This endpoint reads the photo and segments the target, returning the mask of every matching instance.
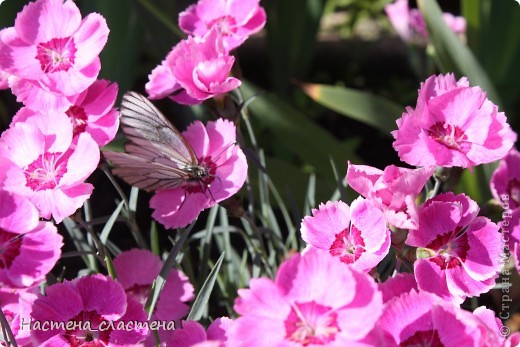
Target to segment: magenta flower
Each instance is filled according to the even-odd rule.
[[[357,346],[357,343],[365,339],[376,323],[382,310],[382,299],[372,278],[366,274],[355,271],[350,266],[346,266],[327,252],[314,249],[302,256],[297,254],[282,264],[279,269],[275,280],[264,278],[250,279],[250,289],[242,289],[238,291],[239,296],[235,302],[234,308],[240,315],[233,324],[228,337],[228,346],[311,346],[320,345],[343,346]]]
[[[40,295],[34,302],[31,315],[32,319],[31,332],[33,343],[38,346],[123,346],[132,345],[144,340],[148,332],[146,328],[135,326],[134,322],[143,322],[147,320],[147,315],[139,303],[127,297],[122,286],[114,280],[101,274],[97,274],[55,284],[47,288],[45,296]],[[63,322],[61,327],[45,327],[44,322]],[[132,321],[132,326],[124,324]]]
[[[516,208],[515,210],[511,211],[512,210],[506,211],[502,214],[502,220],[500,224],[502,230],[503,238],[506,243],[506,246],[510,253],[515,259],[516,267],[520,273],[520,208]]]
[[[237,78],[229,77],[230,72],[234,62],[234,57],[229,55],[223,46],[221,34],[214,28],[205,36],[201,38],[189,37],[176,45],[161,64],[155,68],[149,76],[149,81],[145,87],[151,99],[157,99],[168,97],[181,104],[198,104],[205,100],[228,92],[240,86],[241,82]]]
[[[140,249],[133,249],[121,253],[115,258],[113,262],[120,282],[128,295],[134,298],[144,306],[148,297],[152,283],[157,277],[163,265],[163,263],[159,257],[148,250]],[[188,313],[189,306],[185,303],[194,299],[194,289],[186,275],[182,272],[172,268],[157,302],[154,313],[155,319],[172,321],[178,321]]]
[[[502,339],[498,333],[496,320],[492,322],[480,318],[483,312],[473,313],[463,310],[453,303],[447,302],[430,293],[413,291],[402,295],[386,304],[383,314],[378,323],[378,327],[384,331],[385,337],[385,346],[441,346],[450,347],[465,346],[496,347],[502,345]]]
[[[394,277],[388,278],[384,283],[378,283],[378,287],[382,294],[383,298],[383,302],[386,303],[391,300],[403,294],[408,293],[413,289],[418,290],[416,281],[413,274],[409,273],[398,273]]]
[[[429,37],[425,21],[421,13],[418,9],[409,9],[408,0],[397,0],[393,3],[385,5],[385,11],[392,25],[403,41],[407,42]],[[462,36],[466,30],[466,21],[464,17],[454,16],[449,13],[443,13],[443,17],[448,27],[455,33]]]
[[[382,212],[369,201],[360,197],[353,201],[350,208],[346,203],[339,201],[320,204],[319,209],[312,209],[313,216],[306,216],[303,220],[301,226],[302,239],[308,244],[306,249],[315,248],[327,251],[333,256],[338,257],[343,263],[351,264],[353,269],[364,272],[368,272],[375,267],[388,253],[390,245],[390,232],[387,227]]]
[[[0,236],[0,284],[3,288],[10,287],[29,287],[35,285],[44,280],[46,275],[50,272],[60,257],[63,238],[52,223],[40,221],[37,209],[25,197],[14,195],[4,191],[0,191]],[[0,166],[5,169],[5,165]]]
[[[513,147],[509,152],[500,162],[498,167],[493,174],[490,182],[492,195],[500,202],[508,204],[510,209],[515,209],[520,207],[520,153]]]
[[[226,317],[221,317],[214,320],[210,325],[206,331],[202,325],[194,321],[182,321],[182,327],[174,330],[167,342],[166,346],[187,347],[224,347],[227,340],[227,334],[233,322],[232,320]]]
[[[17,77],[10,86],[17,99],[32,109],[44,111],[55,110],[65,111],[69,104],[65,97],[81,93],[96,80],[100,67],[99,54],[106,43],[109,31],[105,20],[101,15],[94,13],[87,16],[83,19],[78,8],[73,1],[51,0],[38,0],[25,6],[16,18],[14,27],[9,28],[1,35],[0,44],[6,46],[0,48],[0,70],[4,70]]]
[[[80,134],[73,143],[72,125],[68,117],[62,112],[48,115],[37,114],[28,118],[25,122],[15,122],[2,135],[0,139],[0,156],[7,158],[15,164],[5,172],[6,178],[3,184],[3,189],[29,198],[39,211],[41,217],[48,219],[52,216],[57,224],[77,210],[91,194],[93,186],[83,181],[96,169],[99,159],[99,148],[93,139],[86,133]],[[51,116],[52,122],[48,121]]]
[[[414,227],[417,211],[415,200],[422,189],[435,170],[434,166],[415,169],[408,169],[394,166],[394,165],[387,166],[383,171],[369,166],[361,165],[352,165],[349,160],[346,179],[350,187],[351,187],[360,194],[371,201],[379,208],[383,211],[387,223],[398,228],[409,229]]]
[[[266,22],[266,15],[264,9],[258,5],[261,0],[199,0],[197,4],[189,6],[187,9],[179,14],[179,26],[186,34],[198,37],[203,37],[213,28],[217,28],[223,34],[223,44],[227,51],[229,51],[239,46],[251,35],[261,30],[264,26]]]
[[[470,87],[468,80],[464,77],[456,81],[453,74],[432,76],[422,83],[419,92],[416,109],[408,108],[401,118],[397,120],[398,130],[391,132],[395,139],[393,146],[398,153],[401,160],[411,165],[420,166],[436,165],[446,167],[456,166],[466,168],[500,159],[506,155],[516,140],[516,135],[506,122],[506,117],[503,112],[498,112],[498,107],[488,100],[484,92],[478,87]]]
[[[181,186],[173,189],[157,191],[150,201],[150,207],[154,209],[152,217],[168,228],[175,228],[185,226],[194,220],[202,210],[209,208],[235,194],[242,186],[247,175],[247,162],[245,156],[239,146],[235,145],[236,133],[235,125],[231,122],[221,118],[216,121],[208,123],[206,127],[199,121],[192,123],[183,134],[191,145],[198,159],[199,164],[206,167],[211,174],[201,182],[186,182]]]
[[[476,203],[463,194],[446,193],[437,196],[425,202],[419,209],[419,222],[416,230],[410,230],[406,243],[411,246],[418,247],[414,270],[419,289],[433,293],[447,300],[451,300],[457,303],[462,303],[468,296],[477,296],[490,290],[494,285],[501,267],[499,254],[502,248],[501,237],[498,231],[499,227],[485,217],[477,216],[479,209]]]

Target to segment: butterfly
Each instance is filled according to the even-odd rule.
[[[130,91],[123,96],[120,111],[120,121],[122,130],[128,141],[125,145],[125,153],[108,151],[104,152],[105,157],[116,166],[111,171],[129,184],[149,192],[152,191],[172,189],[184,185],[201,185],[205,191],[204,180],[212,175],[209,168],[200,164],[192,147],[188,141],[146,97],[138,93]]]

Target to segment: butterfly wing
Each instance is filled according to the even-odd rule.
[[[142,95],[134,92],[128,92],[123,97],[121,108],[121,127],[128,141],[125,147],[125,153],[104,151],[104,156],[116,166],[112,172],[130,184],[147,191],[170,189],[178,186],[191,177],[185,168],[194,166],[198,164],[197,158],[191,146],[184,137],[148,99]]]

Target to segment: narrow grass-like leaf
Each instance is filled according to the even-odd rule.
[[[256,121],[262,123],[272,131],[274,137],[271,141],[276,141],[278,145],[283,146],[296,155],[302,162],[307,164],[324,179],[329,179],[331,176],[329,158],[330,155],[336,163],[343,163],[347,160],[360,162],[353,150],[350,152],[346,150],[336,138],[316,124],[307,116],[273,94],[269,93],[265,93],[256,98],[248,107]],[[244,82],[241,89],[246,98],[250,96],[258,94],[258,88],[254,87],[251,83]]]
[[[9,346],[17,347],[18,346],[16,340],[12,331],[5,315],[2,309],[0,309],[0,324],[2,328],[2,340]]]
[[[105,252],[105,264],[106,262],[108,272],[111,278],[116,279],[118,278],[117,275],[116,269],[115,268],[111,257],[109,253],[107,252]]]
[[[188,315],[187,320],[193,320],[198,321],[202,316],[208,302],[210,295],[212,291],[219,272],[221,266],[225,256],[225,252],[223,252],[215,264],[198,293],[193,303],[190,311]]]
[[[159,238],[157,224],[154,220],[152,220],[150,228],[150,229],[151,251],[155,254],[159,256],[160,256],[160,251]]]
[[[160,294],[168,277],[168,276],[176,261],[177,256],[181,250],[189,234],[193,228],[195,221],[189,227],[183,230],[180,236],[177,241],[172,248],[167,258],[164,262],[164,264],[158,276],[154,281],[146,302],[145,305],[145,309],[148,314],[148,319],[150,319],[155,307]]]
[[[83,255],[82,258],[89,270],[96,272],[97,270],[97,266],[91,263],[91,257],[89,257],[89,254],[95,254],[95,252],[85,239],[83,233],[79,229],[76,223],[70,218],[65,218],[62,222],[70,236],[75,246],[79,252],[86,252],[86,255]]]
[[[441,65],[440,67],[443,72],[455,72],[468,77],[472,85],[477,85],[487,92],[488,98],[498,104],[501,104],[499,97],[490,79],[475,57],[472,53],[449,28],[442,17],[442,12],[435,0],[418,0],[418,4],[427,24],[432,43],[438,56]]]
[[[108,237],[112,229],[114,224],[120,213],[122,208],[124,205],[124,201],[121,201],[113,212],[103,228],[99,238],[104,246],[105,245],[108,239]]]
[[[135,213],[137,210],[137,204],[139,192],[139,188],[132,186],[128,202],[129,207],[128,205],[129,210]]]
[[[322,105],[335,111],[340,114],[364,123],[380,130],[381,132],[390,136],[390,131],[395,130],[396,126],[395,121],[404,112],[404,107],[385,98],[370,94],[366,92],[339,86],[335,86],[316,84],[302,84],[301,87],[304,92],[315,101]]]
[[[305,215],[310,215],[311,211],[311,209],[316,207],[315,193],[316,189],[316,179],[315,175],[311,174],[309,177],[307,190],[305,203],[304,214]]]

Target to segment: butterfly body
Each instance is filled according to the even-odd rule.
[[[125,152],[104,152],[105,157],[115,165],[113,173],[132,185],[147,191],[165,190],[180,187],[188,187],[188,191],[200,191],[205,192],[213,178],[211,163],[206,163],[202,158],[200,162],[188,141],[145,96],[134,92],[127,92],[123,97],[121,105],[121,127],[128,141],[125,145]]]

